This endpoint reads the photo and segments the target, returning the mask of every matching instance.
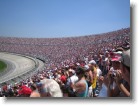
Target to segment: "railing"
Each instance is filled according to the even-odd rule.
[[[21,56],[27,58],[31,60],[34,61],[35,65],[32,69],[29,70],[26,70],[27,71],[19,72],[19,73],[14,73],[12,76],[15,76],[10,78],[5,78],[5,79],[8,79],[4,81],[2,81],[0,82],[1,85],[2,83],[11,83],[13,81],[14,82],[14,80],[16,80],[18,78],[21,79],[21,80],[16,81],[17,83],[23,80],[22,80],[27,78],[27,76],[29,77],[31,74],[35,74],[36,72],[38,72],[39,63],[38,60],[36,58],[33,58],[25,55],[27,55],[15,54],[15,53],[10,53],[10,54],[13,54],[18,56]],[[7,52],[4,52],[4,53],[7,53]],[[9,53],[8,54],[9,54]],[[44,66],[43,67],[44,67]]]

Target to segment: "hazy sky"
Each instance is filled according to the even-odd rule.
[[[48,38],[53,37],[58,37],[77,36],[93,34],[95,34],[112,31],[118,29],[130,27],[130,0],[0,0],[0,36],[21,37],[44,37]]]

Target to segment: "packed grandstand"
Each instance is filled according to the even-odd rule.
[[[0,96],[5,97],[20,97],[24,96],[29,97],[40,97],[44,96],[61,97],[102,97],[100,96],[109,97],[101,93],[101,91],[104,87],[102,79],[106,79],[110,69],[112,68],[111,61],[111,54],[117,50],[117,48],[121,48],[125,51],[130,49],[130,35],[131,37],[130,27],[106,33],[93,35],[89,35],[80,37],[55,38],[27,38],[5,37],[0,37],[0,53],[11,53],[16,55],[27,56],[34,59],[35,62],[42,61],[44,64],[40,69],[37,63],[35,68],[28,72],[4,82],[0,82]],[[87,70],[91,67],[87,64],[94,64],[102,71],[97,73],[97,79],[93,79],[92,84],[94,80],[97,80],[95,84],[97,86],[92,85],[92,90],[90,94],[90,88],[89,83],[86,83],[88,87],[84,90],[88,92],[83,95],[76,89],[76,83],[81,77],[77,75],[82,73],[77,71]],[[47,89],[48,93],[44,95],[42,94],[42,90],[39,89],[44,83],[49,85],[48,83],[52,82],[55,81],[54,85],[61,89],[56,91],[62,94],[53,94],[51,90],[48,90],[48,88],[53,90],[53,86],[47,86]],[[127,93],[123,93],[118,89],[120,94],[114,95],[114,97],[125,96],[131,96]],[[125,79],[123,79],[123,83],[126,83],[128,90],[130,94],[130,89],[129,85]],[[84,73],[85,79],[87,79],[87,75],[83,72]],[[75,81],[71,81],[71,76]],[[92,77],[95,71],[92,71]],[[37,94],[35,94],[37,89]]]

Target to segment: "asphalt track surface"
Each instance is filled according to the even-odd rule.
[[[3,71],[5,72],[0,73],[0,84],[6,82],[11,81],[9,80],[15,79],[23,75],[24,74],[29,73],[27,72],[39,70],[44,67],[44,63],[41,61],[28,56],[24,56],[19,54],[8,53],[0,52],[0,60],[4,61],[7,65],[7,68]]]

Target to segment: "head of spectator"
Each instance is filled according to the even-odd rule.
[[[88,66],[92,69],[96,64],[95,60],[91,60],[91,62],[90,60]]]
[[[42,76],[41,74],[39,77],[39,80],[43,80],[44,78],[43,74]]]
[[[69,69],[68,72],[70,77],[75,74],[75,71],[73,69]]]
[[[36,84],[31,84],[31,87],[30,87],[32,91],[30,97],[40,97],[40,93],[38,91]]]
[[[71,63],[69,65],[70,70],[71,69],[75,69],[75,64]]]
[[[125,51],[124,48],[120,47],[119,47],[114,51],[116,52],[121,51],[121,52]]]
[[[120,58],[121,62],[121,70],[123,74],[124,79],[129,83],[130,86],[130,49],[128,50],[123,52],[122,55],[121,60]]]
[[[84,69],[87,73],[90,69],[89,65],[85,65],[84,68]]]
[[[32,91],[30,88],[24,85],[22,85],[18,93],[20,93],[18,94],[24,97],[29,97]]]
[[[85,72],[84,68],[80,67],[77,67],[76,70],[76,75],[78,76],[79,80],[83,77],[85,76]]]
[[[60,88],[59,84],[54,80],[52,79],[44,79],[36,86],[39,87],[39,91],[41,95],[41,97],[63,97],[63,95]]]
[[[116,51],[118,52],[112,52],[111,55],[111,60],[112,66],[114,69],[115,70],[120,69],[120,61],[122,52],[120,51]]]
[[[78,62],[77,61],[76,66],[80,66],[80,63]]]

